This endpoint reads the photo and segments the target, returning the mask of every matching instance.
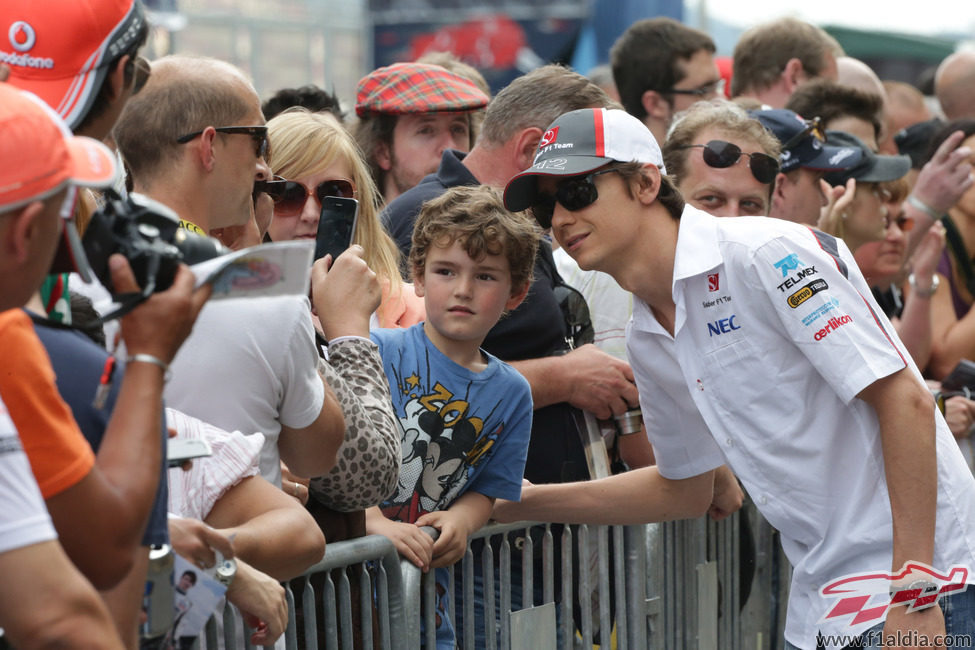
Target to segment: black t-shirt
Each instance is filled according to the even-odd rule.
[[[550,244],[543,240],[535,260],[533,281],[527,296],[520,306],[499,321],[489,333],[482,346],[488,352],[505,361],[515,361],[545,357],[566,352],[566,323],[553,290],[560,281],[555,265]],[[577,411],[566,402],[534,410],[532,432],[524,477],[534,483],[556,483],[589,478],[584,451],[573,413]],[[453,150],[446,150],[443,155],[438,171],[424,178],[420,183],[392,201],[383,213],[383,222],[405,256],[409,254],[416,217],[425,202],[440,195],[450,187],[480,184],[462,162],[464,154]]]

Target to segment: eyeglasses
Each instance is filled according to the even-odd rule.
[[[817,116],[811,120],[806,121],[804,129],[792,137],[782,145],[782,150],[785,151],[789,150],[800,142],[806,137],[811,135],[822,143],[826,143],[827,137],[822,122],[821,118]]]
[[[320,205],[326,197],[355,198],[356,192],[353,182],[343,179],[332,179],[323,181],[316,186],[313,192],[305,185],[296,181],[282,180],[273,180],[265,183],[271,189],[268,191],[275,203],[275,216],[295,216],[301,213],[309,197],[315,195]]]
[[[895,218],[891,218],[888,214],[885,219],[885,229],[889,229],[892,224],[896,224],[901,231],[906,233],[913,229],[915,222],[913,218],[905,216],[902,214]]]
[[[143,56],[136,56],[134,60],[134,74],[132,90],[132,95],[137,94],[145,85],[151,74],[151,67],[148,61]]]
[[[664,94],[676,94],[691,95],[699,97],[703,97],[711,95],[719,96],[724,94],[725,80],[723,78],[709,82],[695,88],[689,89],[681,89],[671,88],[661,92]]]
[[[265,158],[268,151],[268,146],[267,127],[263,125],[257,126],[236,126],[214,127],[215,132],[226,134],[242,134],[251,136],[255,144],[255,153],[258,158]],[[179,136],[175,142],[181,144],[186,143],[201,135],[206,129]]]
[[[709,166],[715,168],[727,168],[737,163],[742,155],[749,156],[749,168],[754,178],[761,183],[770,184],[778,173],[780,165],[776,159],[766,154],[758,152],[754,153],[745,153],[735,144],[720,140],[712,140],[707,143],[681,146],[679,149],[702,148],[703,160]]]
[[[556,200],[568,211],[578,211],[594,203],[598,198],[598,194],[593,177],[606,173],[619,172],[619,168],[608,168],[583,175],[571,177],[560,181],[556,184],[555,194],[539,193],[531,209],[535,218],[543,228],[550,228]]]

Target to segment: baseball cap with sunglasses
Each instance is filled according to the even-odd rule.
[[[254,126],[232,126],[214,127],[215,132],[226,134],[238,134],[249,135],[254,140],[255,146],[255,153],[258,158],[265,158],[269,145],[267,134],[267,128],[264,124]],[[182,135],[177,138],[176,142],[183,145],[204,133],[205,129]]]
[[[770,184],[775,178],[779,170],[779,165],[776,159],[761,152],[749,153],[744,152],[735,144],[721,140],[712,140],[705,144],[695,144],[679,147],[680,149],[701,148],[704,162],[709,166],[715,168],[728,168],[737,163],[743,155],[749,157],[749,167],[754,178],[761,183]]]
[[[271,196],[274,202],[275,214],[279,216],[294,216],[301,213],[309,197],[314,196],[321,205],[325,197],[355,198],[357,192],[352,182],[345,179],[327,179],[318,184],[313,191],[302,183],[275,177],[275,180],[265,182],[268,189],[264,190]]]

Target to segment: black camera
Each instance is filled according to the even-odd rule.
[[[82,241],[87,260],[97,278],[110,291],[117,302],[125,303],[134,300],[136,305],[156,291],[164,291],[171,286],[180,263],[194,264],[228,253],[228,249],[215,239],[195,234],[180,226],[179,216],[167,206],[139,194],[131,194],[124,199],[111,190],[105,193],[105,205],[93,214]],[[113,286],[108,264],[109,256],[118,252],[127,259],[142,291],[136,296],[120,296]]]

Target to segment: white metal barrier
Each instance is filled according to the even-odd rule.
[[[638,526],[488,525],[471,538],[466,555],[451,572],[447,600],[455,625],[458,648],[482,650],[570,650],[599,647],[623,650],[739,648],[777,650],[781,645],[789,576],[776,534],[749,503],[744,518],[736,514],[720,523],[702,519]],[[381,536],[371,536],[329,544],[324,559],[287,587],[290,619],[283,646],[290,650],[318,648],[410,650],[434,646],[434,573],[424,574],[398,556],[391,542]],[[248,647],[239,615],[229,606],[225,611],[224,648]],[[212,619],[206,630],[206,648],[217,648],[217,627]],[[749,527],[755,550],[742,557],[743,526]],[[480,571],[483,597],[475,599],[475,575]],[[746,602],[741,602],[742,587],[751,592]],[[749,557],[754,557],[754,572],[747,571]],[[741,585],[743,568],[751,578]]]

